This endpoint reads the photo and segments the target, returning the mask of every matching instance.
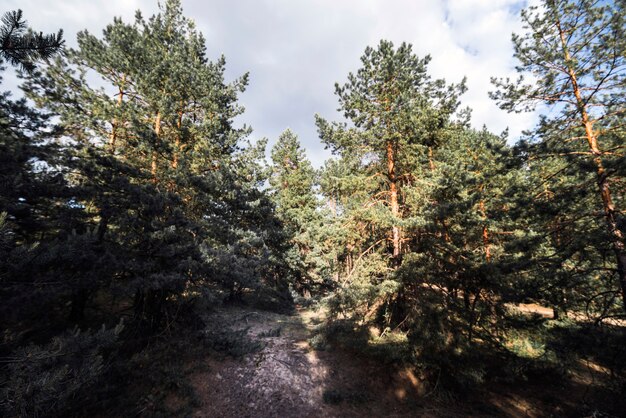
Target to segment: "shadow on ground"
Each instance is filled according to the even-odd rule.
[[[234,355],[216,355],[206,360],[208,369],[192,374],[190,378],[200,404],[194,415],[198,417],[322,417],[403,416],[415,416],[415,406],[411,401],[411,392],[416,390],[420,382],[409,372],[393,372],[388,366],[375,363],[341,350],[314,350],[308,342],[313,329],[321,320],[320,314],[310,310],[299,310],[291,316],[263,311],[252,311],[247,308],[230,307],[219,311],[206,318],[213,332],[247,336],[239,343],[248,348],[236,349]],[[428,411],[423,408],[418,416],[429,416]]]
[[[585,361],[577,360],[576,364],[561,374],[553,369],[542,371],[535,375],[527,370],[524,378],[511,381],[499,381],[473,389],[462,395],[432,390],[411,369],[379,362],[342,348],[314,349],[310,342],[316,328],[323,320],[323,314],[309,309],[300,309],[292,314],[281,314],[243,307],[224,307],[207,316],[207,340],[212,341],[214,354],[205,359],[188,375],[198,402],[194,417],[398,417],[411,416],[434,417],[493,416],[528,417],[559,416],[619,416],[620,402],[613,397],[621,389],[604,387],[608,373],[616,369],[608,362],[623,360],[606,358],[604,352],[616,353],[614,349],[601,350],[597,344],[613,344],[617,341],[604,340],[587,330],[568,331],[569,335],[560,335],[563,331],[555,329],[553,345],[552,350],[570,350],[571,344],[591,347]]]

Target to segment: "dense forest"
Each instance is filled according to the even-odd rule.
[[[239,100],[248,85],[248,74],[226,81],[226,58],[212,56],[194,22],[183,14],[180,0],[166,0],[156,15],[146,18],[138,10],[134,23],[115,18],[99,36],[85,31],[77,34],[77,48],[65,48],[64,32],[46,35],[30,30],[21,11],[7,11],[0,26],[0,60],[19,73],[24,99],[15,99],[6,91],[0,98],[0,415],[8,416],[625,416],[626,396],[626,2],[587,0],[548,0],[520,12],[525,32],[512,36],[518,79],[492,78],[491,99],[508,112],[540,111],[539,123],[515,143],[506,134],[471,128],[471,110],[463,105],[466,80],[440,80],[429,72],[430,56],[418,57],[410,44],[385,41],[365,47],[359,66],[334,85],[341,121],[311,114],[321,141],[333,154],[319,170],[310,162],[296,132],[285,130],[266,154],[267,140],[251,141]],[[273,340],[305,329],[284,325],[255,334],[250,329],[254,317],[277,318],[274,324],[315,316],[305,335],[306,353],[324,358],[344,355],[378,371],[374,385],[387,385],[384,374],[408,376],[412,389],[391,400],[385,391],[322,387],[319,409],[218,409],[198,413],[202,392],[189,376],[203,367],[210,370],[263,353]],[[526,410],[505,409],[501,400],[512,396]],[[350,375],[355,385],[370,386]]]

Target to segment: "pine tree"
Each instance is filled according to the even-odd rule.
[[[525,183],[520,160],[514,156],[505,138],[495,136],[485,129],[481,131],[459,128],[448,136],[435,155],[435,173],[429,179],[428,205],[420,207],[413,217],[418,220],[411,244],[412,250],[399,272],[402,282],[402,300],[397,301],[412,323],[410,337],[418,345],[429,348],[423,351],[425,356],[451,352],[466,344],[473,344],[477,333],[482,341],[488,341],[498,334],[497,324],[502,318],[502,305],[510,295],[509,284],[517,279],[514,268],[519,261],[512,249],[515,241],[526,234],[514,212],[515,198],[525,191]]]
[[[377,49],[368,47],[361,59],[362,67],[354,74],[349,74],[347,83],[343,86],[335,85],[341,109],[350,123],[330,123],[318,116],[317,124],[322,140],[340,159],[329,167],[322,176],[322,188],[333,212],[340,213],[341,232],[337,237],[343,245],[333,262],[339,270],[341,285],[334,298],[334,310],[348,311],[368,319],[382,308],[384,304],[395,298],[401,285],[394,271],[402,264],[403,255],[414,251],[410,243],[419,232],[413,226],[421,221],[411,216],[428,204],[426,178],[434,173],[436,149],[445,141],[446,132],[462,120],[457,121],[458,96],[464,91],[464,83],[448,86],[444,80],[432,80],[427,72],[428,56],[422,59],[415,56],[410,45],[404,43],[396,49],[391,42],[381,41]]]
[[[315,253],[316,232],[320,222],[320,216],[317,210],[317,200],[314,194],[314,187],[316,180],[316,173],[301,147],[297,137],[291,130],[287,129],[280,136],[272,149],[271,155],[272,161],[270,181],[272,188],[272,198],[276,206],[276,214],[285,226],[285,232],[289,235],[294,246],[290,255],[292,269],[296,275],[294,284],[299,291],[310,292],[317,268],[314,257]]]
[[[82,391],[87,392],[99,381],[107,365],[103,351],[112,349],[122,326],[109,331],[103,328],[96,332],[64,331],[65,305],[71,301],[72,288],[79,287],[78,282],[97,272],[102,275],[111,260],[102,254],[94,257],[91,233],[78,235],[70,231],[80,229],[83,217],[73,199],[66,172],[68,154],[55,141],[56,129],[49,114],[31,108],[25,99],[13,101],[8,92],[0,95],[0,297],[3,302],[0,308],[1,327],[4,331],[1,346],[3,382],[0,386],[0,413],[7,416],[62,415]],[[35,71],[36,61],[50,58],[62,45],[61,34],[45,36],[27,33],[20,11],[6,14],[0,32],[1,58],[30,72]]]
[[[49,301],[58,301],[60,288],[52,285],[44,292],[42,286],[50,279],[45,261],[53,251],[50,242],[63,227],[73,228],[74,212],[68,202],[71,197],[62,167],[67,155],[53,142],[54,128],[49,115],[31,108],[25,99],[12,100],[9,91],[0,94],[0,213],[3,219],[6,242],[0,262],[1,290],[3,298],[2,317],[7,321],[4,325],[9,329],[14,322],[48,306]],[[10,36],[18,37],[25,28],[19,12],[7,14],[4,24],[15,24],[18,29],[6,27],[2,30],[15,31]],[[31,50],[29,58],[33,60],[47,58]],[[22,58],[8,61],[20,67],[27,63]],[[51,54],[59,51],[57,47],[46,51]]]
[[[145,20],[139,12],[133,25],[117,19],[104,30],[102,40],[84,31],[78,35],[78,49],[70,51],[40,74],[33,74],[26,85],[29,96],[39,105],[60,116],[61,133],[73,140],[73,181],[77,202],[85,208],[87,230],[96,230],[99,244],[107,247],[118,263],[105,281],[95,281],[86,294],[92,294],[106,282],[124,297],[132,297],[137,317],[145,319],[151,327],[159,327],[173,297],[191,286],[225,286],[231,296],[258,285],[268,249],[261,237],[264,233],[250,219],[258,216],[255,211],[267,211],[268,201],[258,190],[262,170],[253,168],[263,149],[245,148],[244,140],[250,129],[233,127],[233,118],[243,111],[237,104],[237,95],[246,88],[247,74],[231,83],[224,82],[225,61],[223,57],[214,62],[207,60],[204,40],[191,20],[183,16],[179,0],[165,2],[159,14]],[[100,75],[106,89],[91,89],[84,78],[88,70]],[[266,226],[270,227],[272,218],[266,216]],[[242,266],[241,270],[229,268],[233,265]]]
[[[322,140],[335,153],[352,158],[363,183],[362,187],[370,196],[364,204],[389,211],[384,222],[389,224],[392,257],[399,261],[403,239],[401,225],[404,211],[403,188],[438,144],[440,133],[448,124],[458,105],[458,97],[465,89],[464,84],[446,86],[444,80],[432,80],[426,71],[430,56],[420,59],[413,54],[411,46],[403,43],[397,50],[389,41],[381,41],[377,49],[367,48],[362,58],[362,69],[348,75],[348,82],[343,86],[336,85],[336,92],[344,115],[355,127],[349,128],[344,124],[330,124],[318,116],[317,123]]]
[[[345,181],[349,175],[349,168],[345,163],[345,159],[327,159],[319,174],[319,180],[320,192],[325,200],[325,205],[322,212],[323,222],[317,236],[316,242],[321,261],[319,267],[332,287],[337,286],[341,276],[345,277],[349,272],[348,254],[347,247],[348,237],[354,233],[351,228],[344,227],[343,222],[347,215],[346,211],[349,207],[348,196],[344,189]]]
[[[53,202],[66,194],[63,172],[54,168],[65,159],[55,143],[50,143],[50,130],[49,116],[30,108],[25,100],[11,100],[9,91],[0,96],[0,212],[6,212],[11,222],[17,227],[16,232],[20,237],[20,242],[30,242],[40,239],[59,225],[54,223],[55,213],[64,210]]]
[[[597,203],[603,214],[605,224],[604,231],[597,230],[594,235],[602,235],[614,254],[617,277],[626,310],[626,254],[623,210],[624,204],[624,118],[625,104],[624,97],[626,61],[624,38],[625,16],[623,1],[607,4],[590,0],[549,0],[542,3],[542,9],[532,7],[522,12],[522,19],[528,31],[525,35],[513,35],[515,56],[519,62],[517,69],[522,74],[518,80],[493,80],[498,89],[492,96],[505,109],[512,111],[531,110],[538,104],[549,106],[553,111],[543,116],[528,145],[528,152],[536,158],[561,156],[568,166],[575,166],[580,171],[581,187],[593,187],[585,173],[594,173]],[[557,171],[551,171],[544,181],[559,175]],[[525,74],[532,76],[532,84],[524,79]]]
[[[576,159],[566,158],[557,151],[553,151],[550,146],[558,143],[545,144],[540,156],[534,152],[528,153],[528,143],[521,142],[516,148],[524,158],[529,187],[527,192],[520,200],[520,223],[527,223],[529,233],[525,242],[526,260],[520,266],[520,272],[524,272],[524,280],[517,282],[517,291],[553,309],[556,319],[571,310],[583,312],[596,319],[602,316],[614,313],[619,295],[615,290],[613,259],[604,234],[597,232],[605,230],[595,190],[587,185],[594,184],[595,174],[592,168],[582,170]]]
[[[25,99],[13,101],[9,92],[2,92],[0,98],[0,212],[7,212],[8,217],[17,227],[16,231],[22,241],[32,241],[34,236],[42,233],[51,227],[51,222],[47,227],[45,218],[49,216],[53,205],[49,199],[62,191],[64,182],[59,173],[51,168],[59,163],[62,158],[57,147],[49,142],[49,116],[30,108]],[[0,64],[4,61],[24,69],[32,70],[37,60],[45,60],[60,52],[63,45],[62,30],[55,35],[35,35],[29,30],[20,10],[4,13],[0,30]]]

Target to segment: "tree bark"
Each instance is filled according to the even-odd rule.
[[[334,219],[337,215],[337,207],[335,198],[332,196],[331,196],[328,201],[328,204],[331,211],[332,216]]]
[[[152,180],[154,184],[158,184],[157,171],[157,154],[156,150],[153,150],[152,153],[151,170]],[[161,130],[161,116],[160,112],[157,112],[155,119],[154,127],[154,131],[157,139],[159,138]],[[156,142],[154,146],[156,148]]]
[[[489,233],[487,225],[487,217],[485,205],[483,200],[481,199],[479,203],[479,209],[481,213],[481,217],[483,218],[484,223],[482,231],[482,235],[485,257],[485,261],[489,262],[491,258],[491,251],[489,237]],[[483,187],[481,185],[481,190]]]
[[[178,114],[177,125],[177,134],[175,140],[175,146],[172,164],[172,169],[177,169],[179,162],[179,154],[181,150],[181,135],[183,112],[183,105],[181,102],[181,109]]]
[[[429,169],[430,167],[431,172],[435,170],[436,167],[435,166],[433,152],[433,148],[429,146],[428,149]]]
[[[389,180],[390,196],[390,204],[393,220],[392,233],[393,253],[393,257],[397,259],[400,255],[401,247],[401,233],[399,228],[396,223],[398,219],[399,215],[398,190],[397,183],[397,179],[395,171],[395,153],[393,141],[388,141],[386,146],[387,156],[387,165],[388,171],[387,175]]]
[[[112,127],[110,136],[109,141],[109,148],[111,153],[114,153],[116,148],[117,132],[118,122],[117,118],[113,118],[111,123]],[[123,101],[124,90],[123,90],[126,79],[126,75],[123,75],[122,78],[121,83],[119,87],[118,99],[117,101],[116,108],[120,107]]]

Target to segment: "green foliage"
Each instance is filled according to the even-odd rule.
[[[268,175],[264,162],[265,141],[251,146],[247,141],[249,127],[236,128],[232,120],[244,111],[236,102],[247,85],[247,74],[229,83],[225,81],[226,60],[222,57],[213,62],[207,58],[204,38],[184,15],[179,1],[171,0],[162,5],[159,13],[147,19],[138,12],[132,24],[115,18],[100,38],[85,31],[78,34],[78,47],[23,75],[25,94],[40,110],[31,109],[25,100],[11,101],[6,93],[0,99],[0,284],[3,359],[21,358],[31,352],[43,359],[49,351],[62,353],[56,361],[38,361],[33,367],[3,366],[8,377],[1,386],[10,413],[31,415],[45,412],[58,399],[51,413],[62,414],[79,406],[69,400],[83,397],[105,370],[102,352],[107,351],[114,368],[113,379],[123,380],[130,370],[119,365],[145,349],[145,338],[170,334],[175,327],[201,328],[199,313],[192,311],[226,300],[236,300],[252,293],[257,303],[288,310],[291,306],[287,286],[289,267],[285,259],[290,243],[267,192],[262,189]],[[123,317],[130,317],[118,351],[111,350],[99,333],[84,344],[85,352],[62,352],[65,342],[80,337],[66,337],[67,329],[84,329],[103,323],[113,326]],[[242,350],[241,338],[216,335],[210,340],[232,354]],[[100,80],[101,89],[87,81],[87,74]],[[53,50],[44,48],[34,57],[43,58]],[[23,25],[20,14],[11,15],[16,24]]]
[[[490,94],[503,109],[519,112],[535,109],[538,105],[551,106],[555,111],[544,112],[538,125],[519,146],[533,177],[535,195],[527,198],[536,208],[537,221],[550,235],[539,263],[543,267],[542,276],[556,279],[547,297],[551,303],[565,309],[594,303],[610,293],[600,311],[602,315],[615,315],[615,300],[621,292],[623,303],[622,309],[626,309],[626,246],[623,213],[624,203],[624,120],[626,76],[626,45],[623,41],[626,15],[623,2],[607,3],[587,0],[573,1],[542,1],[542,8],[530,7],[522,12],[522,20],[528,30],[524,34],[513,36],[514,55],[518,62],[519,80],[492,79],[498,90]],[[606,254],[613,252],[614,262],[608,262]]]
[[[504,344],[507,350],[506,363],[499,372],[492,371],[498,380],[514,381],[513,375],[526,381],[535,378],[563,379],[569,374],[597,374],[596,378],[601,378],[602,384],[608,392],[617,395],[622,389],[625,379],[624,364],[621,358],[624,352],[622,345],[625,337],[623,328],[604,327],[600,328],[592,324],[573,321],[569,319],[557,320],[519,316],[515,320],[515,327],[507,331],[504,340]],[[618,406],[619,402],[610,401],[604,406],[611,407]]]
[[[459,95],[465,90],[464,83],[448,85],[442,80],[432,80],[426,69],[431,57],[421,59],[415,56],[410,45],[402,44],[397,50],[391,42],[381,41],[377,49],[368,47],[362,58],[362,68],[348,75],[348,82],[343,86],[335,85],[342,112],[351,123],[330,123],[318,116],[317,123],[322,141],[341,159],[328,162],[321,176],[321,189],[328,201],[331,217],[328,229],[335,227],[335,234],[323,248],[328,248],[338,288],[327,300],[333,315],[348,316],[360,321],[370,321],[383,306],[385,326],[398,319],[396,306],[405,286],[396,270],[417,249],[413,243],[416,230],[424,224],[423,211],[430,202],[428,185],[433,169],[433,151],[447,142],[450,132],[461,128],[465,115],[457,112]]]
[[[276,215],[283,225],[292,247],[286,251],[285,256],[290,269],[290,274],[294,277],[290,281],[295,289],[300,293],[310,295],[311,290],[319,284],[323,276],[319,265],[324,262],[320,259],[318,246],[321,223],[321,217],[318,211],[318,203],[314,190],[316,182],[316,173],[301,147],[297,137],[291,130],[286,130],[279,137],[271,152],[272,164],[270,168],[271,173],[269,179],[272,200],[276,206]]]
[[[391,43],[382,41],[377,50],[368,48],[362,59],[362,68],[355,74],[350,74],[346,86],[337,88],[340,104],[351,124],[331,124],[318,117],[317,123],[322,139],[341,159],[328,162],[321,176],[321,189],[333,210],[330,220],[343,228],[334,239],[334,268],[339,287],[325,300],[333,318],[350,318],[358,329],[373,324],[402,333],[407,340],[402,344],[365,339],[363,351],[376,351],[438,370],[465,386],[484,379],[485,371],[479,356],[482,349],[499,347],[503,323],[503,303],[508,296],[506,290],[517,279],[515,267],[523,255],[512,249],[518,238],[527,234],[516,213],[519,196],[528,188],[522,162],[507,145],[505,137],[498,137],[486,131],[474,131],[467,128],[468,111],[457,112],[459,95],[464,91],[464,84],[448,85],[442,80],[431,80],[426,69],[429,58],[421,60],[413,55],[410,46],[402,44],[396,51]],[[466,367],[470,357],[476,359],[474,367]]]
[[[364,319],[368,313],[370,308],[378,301],[385,300],[399,290],[399,282],[388,278],[380,272],[385,270],[387,265],[387,260],[377,253],[375,253],[370,256],[361,264],[355,267],[352,272],[353,277],[347,277],[345,284],[339,288],[325,300],[332,315],[353,316],[356,318]]]
[[[402,245],[406,238],[402,233],[402,227],[411,203],[405,199],[423,172],[433,148],[441,144],[458,106],[458,96],[465,91],[464,83],[447,85],[444,80],[432,80],[426,69],[431,57],[421,59],[413,54],[411,45],[403,44],[396,49],[391,42],[381,41],[377,49],[368,47],[361,59],[362,67],[355,73],[350,73],[346,84],[335,88],[341,110],[350,123],[329,122],[317,115],[316,122],[322,142],[341,158],[339,162],[329,164],[327,168],[331,172],[322,175],[322,188],[335,212],[342,214],[344,227],[348,223],[350,233],[346,238],[345,246],[350,250],[345,254],[347,275],[352,269],[352,258],[361,256],[361,252],[380,251],[385,253],[391,244],[394,263],[399,260]]]
[[[76,394],[87,393],[87,390],[100,382],[105,368],[104,352],[112,347],[122,329],[122,323],[110,331],[103,328],[97,332],[82,332],[75,330],[53,338],[51,342],[42,346],[34,345],[23,346],[13,352],[11,356],[3,359],[8,365],[7,381],[2,387],[0,406],[6,416],[49,416],[61,413],[76,403]]]
[[[265,178],[262,167],[263,144],[245,147],[248,128],[235,129],[232,120],[243,111],[236,103],[238,93],[243,92],[247,83],[247,74],[231,83],[224,82],[225,61],[223,57],[212,63],[206,57],[204,40],[191,21],[183,16],[179,1],[168,1],[157,15],[145,20],[139,12],[131,25],[117,19],[104,30],[102,40],[84,31],[78,35],[78,50],[72,50],[42,71],[30,76],[25,84],[26,92],[38,105],[60,116],[59,134],[72,139],[69,148],[72,192],[81,211],[83,231],[97,229],[99,245],[107,249],[115,260],[110,270],[91,282],[84,281],[82,286],[88,294],[95,294],[109,282],[117,294],[133,298],[135,316],[153,330],[161,327],[189,292],[205,293],[193,287],[215,286],[228,289],[230,299],[236,299],[247,289],[257,289],[264,285],[286,287],[280,276],[285,242],[268,197],[258,188]],[[105,89],[93,89],[84,80],[88,70],[101,77]],[[111,98],[106,89],[113,89],[117,93]]]
[[[6,12],[1,19],[2,26],[0,26],[0,60],[7,60],[11,65],[18,66],[25,70],[30,71],[35,68],[34,62],[41,59],[48,59],[60,51],[64,43],[62,36],[63,32],[61,29],[57,34],[47,34],[45,35],[41,32],[37,33],[28,28],[26,21],[23,19],[21,10]]]

